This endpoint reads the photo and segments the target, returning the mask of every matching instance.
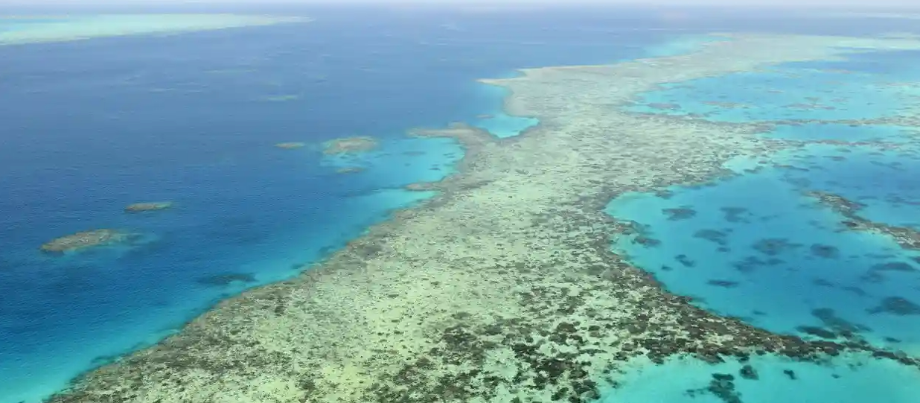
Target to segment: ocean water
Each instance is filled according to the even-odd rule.
[[[248,288],[292,277],[398,209],[410,206],[434,194],[402,190],[409,183],[438,180],[452,173],[464,150],[453,140],[407,138],[404,132],[418,126],[441,127],[456,120],[478,125],[501,137],[513,136],[538,122],[533,118],[508,116],[501,111],[503,91],[475,82],[479,78],[513,75],[516,68],[573,63],[603,63],[640,56],[643,44],[662,43],[664,34],[642,32],[595,34],[591,43],[584,43],[586,25],[643,24],[621,16],[587,22],[535,13],[510,26],[500,16],[384,15],[377,11],[319,10],[313,23],[208,31],[165,37],[136,36],[0,48],[0,76],[4,77],[4,94],[0,101],[0,189],[0,245],[0,403],[34,402],[64,387],[72,377],[130,351],[157,342],[218,301]],[[116,228],[143,235],[134,245],[93,249],[65,256],[45,256],[37,247],[53,238],[93,228]],[[355,157],[331,157],[321,154],[322,142],[355,134],[378,138],[381,148]],[[143,214],[126,214],[121,210],[132,202],[174,200],[173,209]],[[304,142],[308,146],[286,151],[273,146],[281,142]],[[361,173],[336,173],[342,167],[361,167]]]
[[[432,192],[408,192],[401,187],[414,182],[438,180],[450,174],[464,150],[451,140],[405,138],[405,130],[420,126],[439,127],[459,120],[487,129],[499,137],[515,136],[538,123],[533,117],[507,116],[501,109],[503,91],[474,82],[478,78],[514,75],[514,69],[552,65],[607,63],[626,59],[683,53],[705,39],[678,36],[713,30],[780,28],[795,31],[818,31],[814,22],[751,16],[714,21],[698,18],[677,22],[656,11],[630,10],[614,13],[578,11],[460,14],[433,10],[405,11],[319,9],[307,13],[315,23],[199,32],[179,36],[102,38],[68,43],[0,47],[0,76],[5,80],[0,105],[0,189],[0,245],[0,403],[34,402],[64,387],[72,376],[158,341],[218,301],[246,289],[293,276],[396,210],[421,202]],[[135,245],[97,249],[61,257],[41,254],[37,247],[52,238],[91,228],[119,228],[143,234]],[[352,157],[323,157],[319,147],[326,140],[358,134],[378,138],[379,150]],[[129,202],[174,200],[174,209],[130,216],[121,211]],[[642,383],[643,371],[623,375],[636,397],[662,388],[660,382]],[[912,24],[885,21],[858,25],[860,32],[910,28]],[[852,24],[833,20],[820,28],[830,33],[853,32]],[[864,238],[878,249],[901,253],[881,237]],[[308,147],[285,151],[272,146],[280,142],[305,142]],[[877,317],[845,316],[887,330]],[[684,372],[685,376],[710,376],[711,367]],[[335,173],[344,166],[365,168],[359,173]],[[674,368],[666,365],[650,370],[666,374]]]
[[[920,354],[920,252],[903,249],[888,235],[844,230],[840,215],[807,194],[814,191],[830,192],[864,204],[858,215],[883,224],[920,228],[917,208],[920,204],[916,174],[919,170],[915,128],[820,122],[824,120],[870,119],[897,115],[912,104],[913,89],[891,84],[917,81],[918,52],[884,52],[855,55],[846,61],[787,64],[765,72],[738,74],[671,85],[647,94],[631,107],[634,112],[694,116],[716,121],[744,122],[761,121],[782,123],[762,136],[790,140],[833,140],[837,144],[814,144],[764,159],[736,159],[725,165],[737,175],[725,180],[694,186],[673,187],[668,197],[639,193],[625,194],[608,203],[607,212],[618,219],[636,222],[645,236],[661,242],[652,247],[624,239],[612,247],[655,276],[671,293],[692,296],[696,305],[725,316],[733,316],[770,331],[815,339],[843,340],[845,336],[861,338],[878,347]],[[605,402],[871,402],[916,402],[912,387],[917,371],[892,362],[856,357],[820,364],[800,363],[769,356],[750,359],[760,378],[753,380],[739,375],[742,363],[730,362],[714,366],[689,358],[675,358],[662,365],[638,362],[622,374],[619,387],[609,389]],[[884,142],[885,147],[844,142]],[[793,380],[784,370],[797,374]]]

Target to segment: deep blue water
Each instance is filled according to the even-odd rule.
[[[463,120],[508,136],[535,123],[534,119],[508,117],[501,112],[503,91],[475,83],[477,78],[513,75],[516,68],[571,63],[603,63],[642,55],[643,44],[661,41],[662,35],[609,33],[584,44],[583,24],[554,24],[544,15],[512,24],[469,16],[428,17],[327,12],[316,23],[205,32],[169,37],[131,37],[0,48],[4,93],[0,101],[0,167],[0,238],[4,246],[0,271],[0,402],[33,401],[63,387],[70,378],[119,354],[158,341],[220,299],[250,287],[287,278],[384,218],[393,209],[407,206],[431,194],[402,191],[401,185],[444,178],[464,152],[453,140],[405,138],[405,130],[420,126],[440,126]],[[97,249],[63,257],[42,255],[37,246],[55,237],[93,228],[118,228],[145,235],[137,245]],[[318,146],[327,139],[364,134],[381,139],[381,149],[346,163],[368,169],[358,174],[336,174],[342,160],[323,158]],[[172,199],[175,209],[132,216],[121,211],[129,203]],[[308,148],[280,151],[275,142],[306,141]]]
[[[748,16],[713,20],[699,17],[677,21],[648,10],[526,12],[515,14],[460,14],[437,10],[399,11],[324,10],[309,13],[319,19],[315,23],[205,32],[168,37],[132,37],[0,48],[3,93],[0,97],[0,189],[0,245],[0,403],[36,400],[62,387],[72,377],[119,354],[156,342],[220,299],[250,287],[290,277],[398,208],[408,206],[430,194],[403,192],[400,187],[411,182],[436,180],[450,173],[463,150],[452,141],[405,139],[406,129],[465,121],[507,137],[536,123],[526,117],[509,117],[500,111],[502,91],[475,83],[475,78],[511,76],[516,68],[552,65],[603,63],[638,57],[665,55],[690,50],[695,40],[666,41],[675,35],[699,31],[772,28],[798,31],[855,32],[852,24],[835,20],[818,27],[813,22]],[[37,247],[49,239],[90,228],[119,228],[145,234],[140,244],[57,257],[40,254]],[[365,134],[381,139],[381,149],[346,163],[368,168],[363,173],[344,175],[334,173],[342,161],[322,157],[317,146],[327,139]],[[142,215],[125,215],[121,208],[135,201],[175,200],[175,209]],[[883,21],[858,25],[859,33],[908,29],[911,24]],[[303,141],[311,146],[296,150],[276,150],[273,143]],[[222,283],[228,275],[251,280]],[[270,101],[266,98],[297,95],[288,101]]]

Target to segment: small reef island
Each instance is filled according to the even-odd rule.
[[[375,149],[379,147],[377,140],[368,136],[359,136],[355,137],[340,138],[328,141],[323,144],[323,153],[327,155],[367,152]]]
[[[439,183],[440,194],[419,207],[400,211],[295,279],[255,289],[221,303],[160,344],[83,375],[70,389],[49,399],[50,403],[285,402],[425,403],[430,402],[597,402],[635,359],[660,364],[673,357],[690,356],[711,363],[770,355],[803,362],[823,362],[850,352],[920,369],[920,359],[857,338],[820,340],[772,333],[738,318],[717,315],[694,304],[692,298],[671,294],[650,274],[610,250],[613,242],[629,238],[631,228],[603,211],[611,199],[627,192],[658,192],[674,185],[695,185],[726,175],[725,163],[737,157],[767,159],[776,152],[806,144],[763,138],[761,125],[628,112],[637,96],[666,84],[759,70],[785,63],[838,59],[847,52],[878,49],[920,50],[920,40],[739,33],[681,55],[650,58],[600,66],[572,66],[525,69],[518,77],[482,81],[509,89],[508,114],[537,117],[542,124],[515,138],[500,139],[464,125],[414,131],[415,136],[456,138],[466,149],[456,173]],[[373,139],[358,137],[327,142],[325,154],[365,151],[377,146]],[[734,374],[715,379],[722,401],[742,402],[732,390]],[[749,369],[736,376],[755,377]],[[905,310],[898,300],[887,304]]]
[[[301,142],[282,142],[284,143],[279,143],[275,144],[275,147],[288,150],[301,148],[305,146],[305,143]]]
[[[343,167],[337,169],[336,172],[340,174],[350,174],[364,172],[366,169],[362,167]]]
[[[61,254],[78,251],[89,248],[123,242],[129,238],[128,234],[116,230],[108,229],[98,229],[96,230],[84,231],[58,238],[44,244],[39,248],[44,252],[54,254]]]
[[[131,204],[125,207],[124,211],[128,213],[139,213],[143,212],[156,211],[168,209],[173,207],[174,203],[170,201],[165,201],[163,202],[144,202]]]

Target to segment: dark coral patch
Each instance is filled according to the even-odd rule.
[[[873,271],[877,271],[906,272],[914,272],[919,270],[909,264],[902,262],[889,262],[887,263],[877,264],[872,266],[870,270]]]
[[[689,219],[695,217],[697,213],[694,209],[687,207],[679,207],[681,208],[663,209],[662,212],[669,217],[667,219],[673,221]]]
[[[756,242],[753,246],[754,249],[764,254],[771,256],[775,256],[801,246],[800,244],[791,243],[787,239],[773,238],[767,238]]]
[[[751,380],[755,380],[759,379],[759,376],[755,369],[750,365],[744,365],[739,372],[740,376],[745,379]]]
[[[726,221],[735,223],[742,222],[747,222],[747,220],[742,216],[749,211],[745,208],[739,207],[724,207],[719,210],[723,213],[723,216]]]
[[[661,244],[660,240],[643,236],[637,236],[632,242],[638,244],[648,247],[653,247],[657,246]]]
[[[825,339],[836,339],[837,335],[833,332],[819,327],[809,326],[800,326],[795,329],[801,332],[807,334]]]
[[[735,281],[725,280],[710,280],[706,283],[709,285],[725,288],[733,288],[738,287],[739,283]]]
[[[854,333],[872,330],[865,326],[852,323],[842,318],[838,317],[833,309],[827,308],[820,308],[812,311],[812,315],[819,319],[824,325],[824,327],[832,330],[836,333],[844,337],[850,337],[854,335]]]
[[[817,244],[813,244],[810,248],[812,255],[824,258],[835,259],[839,257],[840,253],[839,249],[833,246],[827,245]]]
[[[694,233],[693,237],[710,241],[722,246],[727,245],[727,234],[721,231],[710,229],[704,229],[698,231]]]
[[[872,314],[885,313],[901,316],[920,315],[920,306],[913,302],[902,297],[888,297],[881,300],[879,306],[869,309],[868,312]]]
[[[682,254],[675,256],[675,260],[676,260],[684,266],[687,267],[691,267],[695,266],[695,262],[692,260],[687,256],[683,254]]]

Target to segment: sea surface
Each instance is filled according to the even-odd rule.
[[[0,123],[0,326],[0,403],[35,402],[65,387],[74,376],[169,335],[216,302],[249,288],[293,277],[391,213],[423,201],[433,193],[402,190],[408,183],[439,180],[452,173],[464,150],[453,140],[407,138],[404,132],[417,126],[440,127],[459,120],[488,130],[498,137],[513,137],[540,123],[532,117],[506,115],[501,108],[505,91],[476,83],[475,79],[514,76],[516,68],[602,63],[685,52],[711,39],[688,35],[710,31],[751,29],[860,34],[911,30],[909,21],[803,21],[761,13],[714,20],[711,12],[684,19],[650,10],[473,12],[348,9],[258,10],[311,16],[316,22],[198,32],[172,36],[137,36],[0,47]],[[834,214],[802,196],[802,187],[836,192],[867,203],[866,218],[916,226],[915,204],[896,202],[918,190],[906,188],[915,159],[893,152],[881,155],[856,149],[845,161],[822,158],[830,149],[803,150],[787,159],[821,172],[807,184],[782,169],[768,167],[704,189],[677,189],[670,200],[635,194],[611,202],[610,214],[644,224],[664,243],[656,251],[614,244],[677,293],[699,296],[708,310],[751,318],[752,323],[779,332],[795,332],[800,325],[821,326],[812,310],[825,307],[850,322],[866,325],[865,337],[879,345],[910,349],[920,333],[913,318],[867,313],[884,295],[916,296],[914,273],[885,272],[895,278],[875,284],[860,283],[859,276],[877,263],[900,262],[916,266],[909,255],[884,237],[833,232]],[[865,402],[879,387],[847,379],[902,379],[901,368],[863,358],[865,370],[791,364],[767,357],[755,363],[763,378],[738,384],[738,390],[766,401],[824,402],[817,393],[786,399],[804,388],[843,390],[835,402]],[[647,403],[704,401],[711,393],[688,394],[687,388],[706,388],[712,373],[737,370],[676,359],[664,365],[638,364],[605,399]],[[123,229],[143,235],[133,244],[59,256],[43,255],[37,248],[50,239],[95,227]],[[775,237],[805,244],[780,253],[781,264],[749,273],[735,271],[733,263],[758,254],[749,247],[763,221]],[[907,129],[894,127],[847,129],[817,126],[784,126],[766,136],[838,138],[904,138]],[[765,107],[743,114],[708,108],[679,91],[648,94],[647,103],[668,102],[715,119],[778,119]],[[909,53],[877,65],[871,55],[840,68],[860,70],[859,81],[837,89],[850,98],[878,78],[910,71],[885,69],[895,61],[917,60]],[[380,140],[380,149],[349,159],[323,157],[320,144],[332,138],[369,135]],[[718,78],[694,85],[732,102],[774,105],[788,100],[746,96],[735,80],[765,80],[759,76]],[[870,109],[858,104],[826,116],[876,117],[905,100],[873,89]],[[684,243],[699,229],[733,230],[728,252],[715,252],[708,242]],[[175,208],[146,214],[124,214],[127,203],[174,200]],[[700,213],[692,220],[668,222],[660,208],[687,205]],[[807,254],[811,243],[835,246],[842,254],[835,262]],[[790,70],[818,76],[817,66],[781,66],[769,79],[784,82]],[[747,223],[724,220],[718,206],[745,208]],[[690,269],[671,260],[682,254],[702,263]],[[284,151],[272,145],[282,142],[305,142],[305,148]],[[782,380],[787,365],[809,382]],[[872,179],[877,172],[889,182],[882,197]],[[738,282],[737,288],[705,285],[712,279]],[[339,174],[335,169],[351,166],[366,168],[361,173]],[[860,287],[867,294],[856,299],[843,288]],[[813,286],[814,277],[824,278],[834,286]],[[674,383],[661,389],[662,376]]]

